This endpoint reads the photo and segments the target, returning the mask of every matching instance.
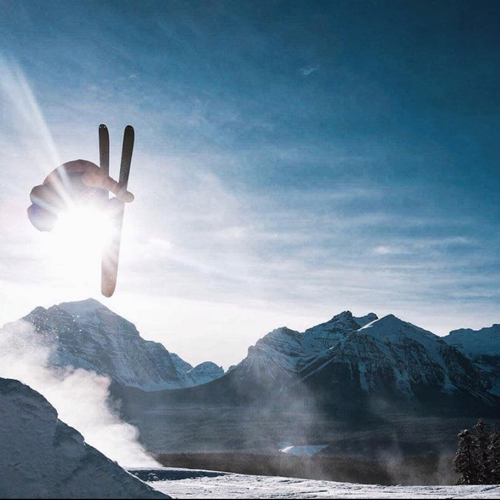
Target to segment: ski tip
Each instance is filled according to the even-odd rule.
[[[128,124],[125,128],[126,133],[127,131],[130,132],[134,132],[134,130],[133,126],[129,125]]]
[[[99,127],[99,129],[107,129],[107,126],[104,124],[100,124]]]
[[[101,292],[103,296],[107,298],[111,298],[113,295],[115,291],[116,286],[111,284],[103,284],[101,288]]]

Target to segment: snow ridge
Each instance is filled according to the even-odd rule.
[[[151,499],[171,498],[150,487],[133,476],[92,447],[85,443],[83,436],[74,429],[59,421],[56,411],[43,396],[18,381],[0,378],[0,449],[0,498],[124,498]]]

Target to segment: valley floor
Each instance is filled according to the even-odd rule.
[[[396,499],[415,498],[472,498],[476,499],[487,498],[500,498],[500,486],[382,486],[277,477],[251,476],[238,474],[182,469],[165,469],[143,469],[131,471],[154,488],[175,498],[183,499],[194,498],[225,498],[229,499],[248,498],[267,498],[271,499],[290,498],[312,499],[333,498],[392,498]]]

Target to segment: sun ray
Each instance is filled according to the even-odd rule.
[[[29,149],[31,155],[34,155],[37,164],[43,171],[47,171],[47,167],[54,167],[61,163],[58,151],[47,123],[33,91],[24,72],[15,59],[0,53],[0,89],[11,114],[11,122],[18,132],[18,135]],[[33,150],[31,146],[37,146]]]
[[[28,152],[40,170],[46,173],[62,163],[59,153],[44,115],[30,84],[24,72],[16,60],[0,53],[0,90],[2,94],[2,100],[10,115],[10,122],[16,130],[16,134],[23,146],[24,150]],[[58,181],[55,185],[55,189],[68,207],[73,207],[69,191],[69,180],[63,170]]]

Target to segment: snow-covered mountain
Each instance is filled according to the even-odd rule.
[[[26,330],[26,323],[33,325],[39,339],[52,348],[51,363],[57,366],[70,366],[74,368],[81,368],[106,375],[122,386],[138,388],[142,390],[149,391],[190,387],[205,383],[221,376],[224,371],[220,368],[206,363],[194,368],[175,354],[171,353],[160,343],[143,340],[135,326],[94,299],[78,302],[64,303],[48,308],[38,307],[21,320],[5,325],[0,331]]]
[[[392,314],[367,325],[344,338],[301,372],[301,383],[325,404],[339,408],[363,408],[378,412],[391,406],[395,408],[411,407],[437,410],[447,405],[449,409],[474,405],[478,407],[496,407],[500,401],[489,393],[484,386],[479,373],[471,361],[436,335],[397,318]]]
[[[484,379],[491,392],[500,396],[500,324],[494,324],[493,326],[484,328],[480,330],[465,329],[461,329],[453,331],[447,336],[443,338],[448,344],[453,346],[474,362],[480,368],[484,374]]]
[[[254,378],[262,382],[274,380],[282,384],[289,382],[307,366],[313,362],[319,355],[330,349],[347,336],[372,321],[376,320],[377,316],[373,313],[360,318],[355,318],[349,310],[333,317],[327,322],[311,328],[302,333],[285,327],[276,329],[258,341],[256,345],[250,348],[247,356],[236,368],[239,378]]]
[[[86,444],[82,435],[59,420],[56,411],[45,398],[35,391],[18,381],[0,378],[0,498],[122,498],[155,499],[170,498],[152,488],[127,472],[94,448]]]
[[[423,410],[433,414],[456,411],[460,414],[499,408],[500,400],[488,391],[475,364],[437,335],[390,315],[380,319],[372,313],[359,319],[347,311],[333,317],[330,321],[311,328],[302,333],[284,327],[272,331],[249,349],[248,356],[236,367],[214,382],[172,395],[165,395],[166,400],[213,404],[217,401],[228,403],[266,402],[266,404],[284,404],[294,409],[324,408],[328,411],[350,411],[376,413]]]
[[[23,319],[21,325],[32,324],[40,339],[55,346],[51,363],[61,366],[71,366],[106,374],[122,386],[152,391],[188,388],[172,397],[190,402],[212,402],[218,399],[235,402],[264,399],[274,400],[277,394],[296,400],[302,396],[335,408],[352,407],[370,410],[388,405],[394,408],[410,407],[436,409],[445,400],[449,407],[471,405],[495,406],[500,401],[489,392],[477,364],[479,358],[472,353],[480,354],[481,369],[487,360],[490,371],[497,358],[486,358],[485,351],[497,341],[497,326],[482,334],[480,344],[468,342],[470,359],[436,335],[390,315],[378,320],[374,312],[360,318],[346,311],[321,324],[300,332],[284,327],[272,331],[249,349],[247,357],[233,369],[224,374],[223,369],[209,362],[193,367],[160,344],[142,339],[134,325],[93,299],[80,302],[66,303],[46,309],[39,307]],[[453,332],[449,338],[463,338],[471,335]],[[3,327],[9,329],[16,328],[17,322]]]

